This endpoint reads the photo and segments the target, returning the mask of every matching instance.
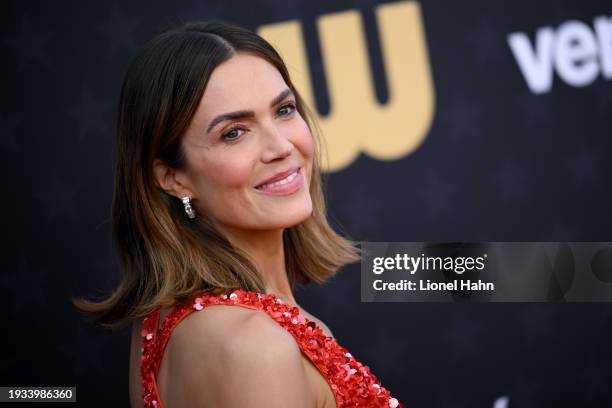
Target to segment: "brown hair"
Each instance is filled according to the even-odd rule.
[[[321,283],[333,276],[341,266],[359,259],[359,251],[352,242],[335,233],[327,221],[322,185],[319,130],[310,112],[292,83],[285,64],[272,46],[254,32],[228,23],[216,21],[205,23],[188,23],[160,34],[151,40],[129,66],[122,86],[117,127],[115,170],[115,184],[112,209],[113,236],[122,266],[122,279],[117,289],[106,299],[98,302],[82,299],[73,299],[77,308],[92,315],[95,322],[111,329],[116,329],[160,306],[168,306],[188,298],[198,292],[208,291],[216,293],[237,289],[265,292],[264,283],[256,268],[244,253],[233,247],[225,237],[214,228],[211,221],[201,214],[194,220],[188,219],[183,210],[181,201],[161,190],[153,174],[153,160],[158,157],[176,169],[186,165],[180,142],[194,115],[213,69],[239,51],[262,57],[276,67],[295,96],[297,110],[305,119],[315,139],[315,153],[310,184],[313,212],[307,220],[284,231],[283,236],[287,273],[291,288],[311,282]]]

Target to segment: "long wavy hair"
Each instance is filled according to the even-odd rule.
[[[73,299],[74,306],[93,317],[93,321],[109,329],[117,329],[161,306],[168,306],[202,292],[222,293],[229,290],[240,289],[264,293],[265,287],[261,275],[245,253],[232,246],[203,213],[193,221],[186,217],[180,200],[168,194],[157,184],[153,172],[153,162],[157,157],[178,170],[186,165],[181,139],[192,120],[213,70],[238,52],[250,53],[264,59],[276,67],[295,96],[297,109],[307,123],[313,135],[315,151],[309,188],[314,210],[308,220],[284,230],[283,237],[287,273],[291,288],[311,282],[322,283],[335,274],[341,266],[359,260],[359,250],[354,243],[336,233],[327,221],[321,174],[321,144],[320,131],[311,113],[291,81],[287,68],[276,50],[260,36],[249,30],[223,21],[189,23],[162,33],[153,38],[130,64],[122,86],[117,123],[115,162],[115,182],[112,207],[112,233],[120,261],[122,279],[117,288],[104,300]]]

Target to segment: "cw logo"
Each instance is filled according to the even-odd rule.
[[[347,166],[362,152],[381,160],[394,160],[405,156],[415,150],[424,140],[432,122],[435,100],[427,50],[419,4],[413,1],[402,1],[395,3],[380,5],[375,10],[389,93],[389,101],[383,106],[377,102],[369,66],[361,17],[358,11],[352,10],[320,16],[316,22],[320,38],[323,62],[327,76],[330,113],[327,117],[318,119],[327,143],[326,171],[337,171]],[[313,91],[300,22],[295,20],[260,27],[258,33],[276,47],[286,62],[295,85],[309,106],[314,107]]]

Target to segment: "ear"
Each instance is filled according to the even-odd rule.
[[[175,169],[170,166],[162,160],[158,158],[155,158],[153,164],[153,173],[157,183],[165,192],[180,199],[183,197],[188,196],[194,199],[194,190],[192,189],[187,177],[182,171]]]

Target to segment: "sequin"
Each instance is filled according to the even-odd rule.
[[[165,408],[158,395],[156,380],[165,347],[173,330],[180,321],[192,312],[202,310],[206,305],[213,304],[236,305],[263,311],[284,328],[293,336],[304,354],[313,362],[330,385],[338,408],[351,407],[364,407],[405,408],[396,398],[392,398],[389,391],[383,387],[367,366],[357,360],[333,338],[325,335],[322,329],[314,322],[302,315],[297,307],[286,303],[272,294],[265,295],[258,293],[241,290],[237,290],[229,294],[217,295],[205,293],[200,295],[191,302],[176,305],[158,328],[159,309],[152,311],[143,321],[142,337],[148,341],[143,342],[141,361],[142,395],[145,407]]]

